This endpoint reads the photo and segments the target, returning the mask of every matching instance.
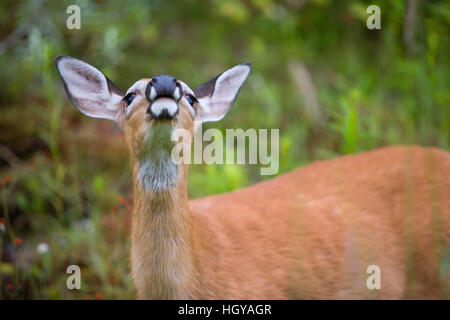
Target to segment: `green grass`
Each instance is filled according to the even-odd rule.
[[[195,87],[231,66],[246,61],[253,62],[253,70],[230,113],[219,123],[204,125],[224,130],[228,128],[280,128],[280,174],[313,161],[390,145],[417,144],[448,149],[450,136],[449,45],[450,4],[445,1],[428,2],[420,5],[416,36],[417,53],[409,53],[402,39],[404,2],[376,1],[382,9],[382,30],[370,31],[365,28],[365,9],[370,1],[355,0],[351,1],[311,0],[302,8],[294,7],[286,1],[252,1],[242,2],[147,1],[128,3],[81,1],[82,29],[78,31],[65,29],[65,9],[72,2],[6,1],[0,5],[0,39],[4,39],[23,24],[25,32],[0,54],[0,144],[2,148],[0,169],[2,217],[5,221],[5,232],[0,231],[0,299],[35,299],[134,298],[134,291],[129,273],[129,232],[131,176],[126,150],[120,131],[109,121],[88,119],[79,113],[67,100],[53,63],[54,57],[59,54],[71,55],[85,60],[101,69],[125,91],[136,79],[162,73],[172,74]],[[189,194],[193,198],[234,190],[268,178],[259,175],[259,165],[192,165],[190,169]],[[72,264],[80,265],[82,272],[82,290],[66,290],[66,267]],[[305,66],[312,83],[296,82],[290,66],[299,62]],[[317,103],[310,105],[301,90],[312,85]],[[48,252],[38,253],[37,246],[41,243],[49,244]],[[11,177],[11,183],[6,183],[5,176]]]

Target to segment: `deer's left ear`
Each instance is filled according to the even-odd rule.
[[[195,95],[199,102],[200,110],[200,120],[204,122],[211,121],[217,121],[223,118],[229,110],[234,102],[238,94],[241,87],[249,74],[251,70],[251,63],[242,63],[227,70],[218,76],[204,83],[194,90]]]
[[[66,92],[71,102],[83,113],[88,116],[96,118],[103,118],[113,120],[120,124],[124,107],[122,102],[123,94],[103,73],[94,67],[80,60],[71,57],[63,56],[58,56],[55,60],[56,67],[63,81]]]

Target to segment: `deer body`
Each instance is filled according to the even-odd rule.
[[[296,298],[322,299],[377,298],[391,299],[412,298],[449,298],[450,275],[441,275],[438,271],[450,242],[450,183],[446,175],[450,168],[450,154],[437,149],[416,147],[391,147],[316,163],[241,190],[190,201],[188,206],[185,184],[179,186],[184,190],[182,210],[160,215],[159,204],[148,203],[143,209],[138,199],[133,222],[133,247],[147,249],[142,255],[133,249],[134,272],[141,297],[150,298],[221,299],[273,299]],[[382,273],[381,290],[369,290],[366,286],[368,265],[378,265]],[[168,194],[167,207],[178,206]],[[147,238],[140,233],[141,226],[146,226]]]
[[[281,176],[237,191],[189,201],[187,189],[188,168],[186,164],[174,164],[170,152],[175,142],[171,140],[171,132],[179,127],[194,133],[194,120],[209,121],[219,120],[228,111],[250,70],[249,64],[238,65],[192,91],[186,84],[167,75],[139,80],[124,95],[97,69],[79,60],[67,57],[58,57],[56,63],[70,100],[86,115],[114,120],[123,129],[133,172],[134,200],[131,257],[132,272],[139,299],[324,299],[373,298],[399,299],[404,298],[450,298],[450,271],[444,267],[450,251],[450,154],[439,149],[416,147],[391,147],[314,163]],[[371,291],[367,286],[367,268],[373,264],[381,269],[381,289]]]

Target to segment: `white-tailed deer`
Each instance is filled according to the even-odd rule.
[[[122,128],[129,151],[134,183],[134,203],[132,229],[131,265],[138,298],[175,299],[264,299],[307,298],[311,299],[372,298],[450,298],[450,272],[448,268],[450,249],[450,154],[442,150],[412,146],[391,147],[326,161],[320,161],[265,182],[237,191],[189,201],[187,190],[188,165],[174,163],[170,156],[172,147],[171,132],[178,127],[194,132],[194,121],[215,121],[221,119],[229,110],[250,71],[250,64],[239,64],[193,90],[180,80],[164,75],[138,80],[123,94],[109,79],[93,66],[74,58],[59,56],[55,62],[70,101],[87,116],[113,120]],[[380,288],[374,289],[368,284],[373,276],[381,276]],[[381,273],[369,274],[378,268]]]

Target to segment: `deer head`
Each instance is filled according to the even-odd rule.
[[[174,144],[171,138],[172,131],[179,128],[187,129],[193,137],[194,123],[221,120],[230,109],[251,69],[250,63],[244,63],[231,68],[193,90],[184,82],[168,75],[160,75],[149,78],[144,78],[137,81],[127,90],[125,94],[100,71],[94,67],[80,60],[65,56],[58,56],[55,61],[59,73],[63,81],[66,92],[71,102],[84,114],[91,117],[109,119],[115,121],[124,133],[131,157],[133,169],[145,188],[158,190],[165,189],[175,184],[178,176],[178,166],[169,158]]]

